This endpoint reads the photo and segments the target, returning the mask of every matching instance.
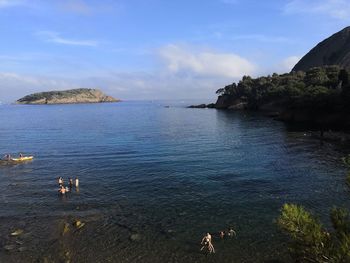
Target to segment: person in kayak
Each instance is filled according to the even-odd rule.
[[[19,157],[20,159],[24,157],[22,153],[19,153]]]
[[[79,181],[78,177],[76,177],[75,181],[75,185],[77,189],[79,186]]]
[[[11,159],[11,155],[10,154],[6,154],[4,157],[5,160],[10,161]]]

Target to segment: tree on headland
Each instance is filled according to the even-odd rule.
[[[328,66],[324,67],[318,67],[312,68],[306,72],[299,71],[282,74],[275,74],[254,78],[245,75],[238,83],[233,83],[217,90],[219,96],[224,95],[232,97],[232,101],[243,98],[247,100],[248,105],[248,109],[255,110],[259,108],[266,103],[274,102],[278,101],[287,107],[307,109],[350,109],[350,74],[349,70],[340,68],[339,66]]]

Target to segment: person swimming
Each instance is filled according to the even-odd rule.
[[[209,253],[215,253],[214,245],[213,247],[211,240],[212,242],[212,235],[211,237],[210,233],[207,233],[202,239],[201,243],[202,247],[200,250],[202,251],[205,247],[207,249]]]
[[[224,231],[220,231],[219,234],[220,238],[223,239],[225,235]]]
[[[58,191],[60,194],[64,195],[66,192],[66,188],[63,187],[65,186],[61,186]]]
[[[63,186],[63,179],[64,178],[60,177],[59,176],[58,181],[59,186]]]
[[[69,187],[72,188],[73,184],[73,179],[71,178],[69,178]]]
[[[236,233],[233,229],[233,227],[230,227],[228,230],[227,236],[228,235],[230,237],[236,236]]]

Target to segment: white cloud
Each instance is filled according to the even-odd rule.
[[[301,13],[310,13],[315,14],[326,15],[333,18],[341,20],[350,20],[350,1],[348,0],[306,0],[293,0],[288,2],[283,11],[288,14]]]
[[[59,89],[73,88],[74,84],[58,78],[51,78],[38,76],[24,75],[16,73],[10,72],[0,72],[0,94],[3,94],[0,97],[0,101],[11,103],[23,96],[36,92],[48,90]]]
[[[12,102],[21,97],[30,93],[51,90],[59,90],[71,88],[82,87],[92,88],[99,87],[108,94],[123,99],[189,99],[193,98],[216,101],[215,91],[219,88],[238,80],[244,75],[256,74],[256,66],[244,58],[236,54],[201,50],[194,50],[193,48],[176,45],[168,45],[154,52],[154,58],[160,59],[162,65],[146,72],[126,72],[114,71],[110,68],[106,68],[102,71],[89,68],[81,75],[74,70],[75,74],[70,74],[58,76],[42,76],[33,74],[5,73],[0,73],[0,100],[7,102]],[[32,61],[19,60],[18,63],[28,64]],[[66,67],[75,67],[75,64],[65,63]],[[18,59],[6,56],[2,59]],[[18,58],[22,59],[22,55]]]
[[[209,51],[197,51],[171,44],[161,48],[159,53],[168,70],[173,73],[181,73],[194,74],[200,76],[222,77],[233,78],[238,78],[244,75],[250,75],[256,73],[256,66],[246,59],[236,54],[230,53],[221,53]]]
[[[294,66],[298,63],[301,58],[300,56],[291,56],[289,57],[288,57],[281,62],[280,67],[283,72],[287,72],[291,71]]]
[[[61,37],[59,33],[50,31],[41,31],[37,33],[37,35],[44,39],[47,43],[48,42],[65,45],[80,46],[86,46],[95,47],[99,44],[98,41],[92,40],[86,40],[70,39]]]

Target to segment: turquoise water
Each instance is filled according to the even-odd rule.
[[[185,108],[182,104],[172,103],[170,108],[164,108],[170,103],[152,102],[125,102],[109,104],[33,106],[0,105],[0,152],[16,154],[20,152],[35,156],[35,161],[13,166],[0,166],[0,262],[100,262],[289,262],[284,235],[278,231],[275,221],[284,202],[293,202],[302,204],[319,216],[328,225],[328,211],[334,205],[350,206],[349,192],[344,183],[345,169],[340,160],[344,153],[338,147],[325,143],[321,144],[307,133],[291,131],[282,123],[257,114]],[[56,179],[59,175],[66,179],[79,176],[81,187],[63,198],[57,195]],[[206,231],[212,233],[216,254],[209,256],[199,251],[201,238]],[[237,238],[220,240],[216,233],[233,225],[237,233]],[[71,224],[76,220],[80,220],[86,224],[77,231]],[[9,234],[17,229],[23,229],[23,234],[14,237]],[[68,224],[69,231],[63,234],[64,223]],[[11,246],[6,252],[4,246]]]

